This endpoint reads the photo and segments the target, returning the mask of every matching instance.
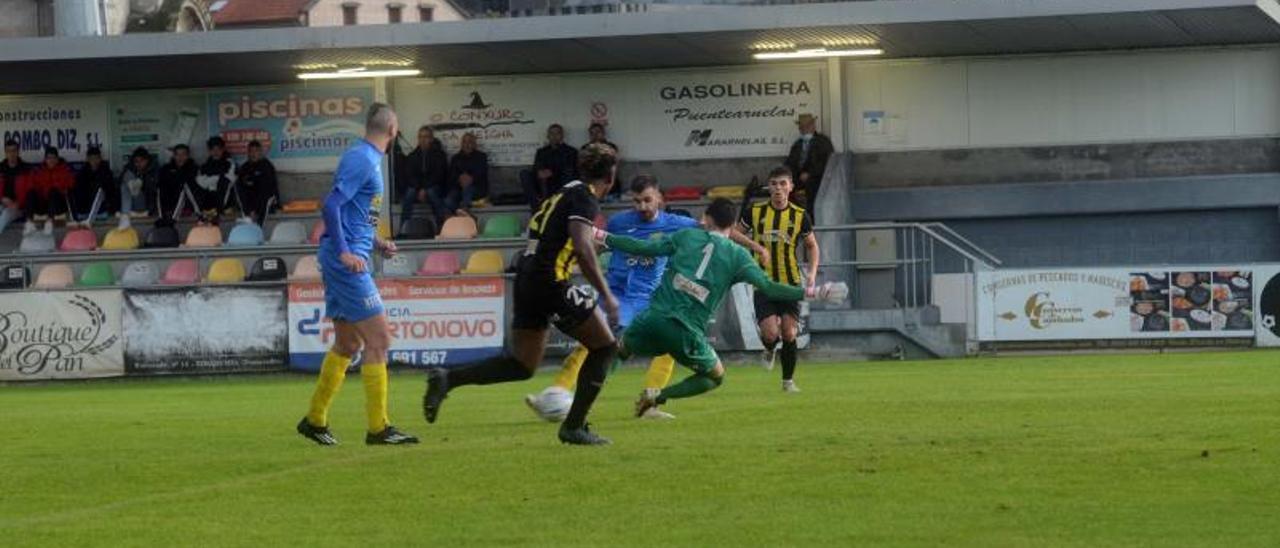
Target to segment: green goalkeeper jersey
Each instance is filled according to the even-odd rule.
[[[804,290],[799,287],[772,282],[757,264],[748,251],[723,236],[698,229],[691,228],[678,231],[665,238],[645,241],[611,234],[605,242],[611,247],[635,255],[655,257],[664,256],[669,257],[661,283],[651,298],[647,312],[676,319],[691,328],[703,331],[732,285],[739,282],[750,283],[773,300],[796,301],[804,299]]]

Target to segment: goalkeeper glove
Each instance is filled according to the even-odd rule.
[[[815,301],[822,301],[834,304],[838,304],[843,302],[847,298],[849,291],[847,284],[843,282],[826,282],[822,284],[806,288],[805,293],[806,300]]]

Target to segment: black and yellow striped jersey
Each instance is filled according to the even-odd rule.
[[[799,242],[812,232],[812,222],[805,209],[792,203],[780,210],[773,207],[770,201],[767,200],[754,204],[743,212],[740,223],[744,231],[750,235],[754,241],[767,249],[771,257],[771,262],[764,270],[774,282],[792,285],[803,285],[803,280],[798,265],[796,250]]]
[[[569,227],[571,222],[584,222],[591,225],[599,211],[597,199],[586,184],[580,181],[574,181],[565,185],[559,192],[544,201],[529,222],[529,244],[525,254],[527,258],[522,264],[522,273],[542,275],[556,281],[569,280],[577,260]]]

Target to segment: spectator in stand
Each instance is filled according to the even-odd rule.
[[[454,155],[451,161],[446,194],[443,199],[446,208],[459,215],[466,214],[474,201],[488,195],[488,156],[477,148],[477,140],[474,134],[467,133],[462,136],[459,152]]]
[[[68,196],[75,183],[75,174],[59,155],[58,148],[46,146],[44,160],[40,166],[27,172],[19,178],[18,187],[19,202],[28,221],[24,230],[24,235],[35,231],[37,222],[44,222],[44,232],[52,235],[53,221],[66,220]]]
[[[72,206],[71,224],[73,225],[82,220],[87,227],[93,219],[89,216],[96,215],[104,219],[117,212],[119,205],[119,188],[115,183],[115,178],[107,161],[103,160],[100,148],[92,145],[86,152],[86,163],[77,174],[71,200]],[[99,206],[96,211],[93,210],[95,203]]]
[[[139,146],[131,154],[129,164],[121,171],[119,188],[120,204],[120,214],[123,224],[128,224],[124,219],[130,217],[156,216],[158,212],[158,205],[156,199],[158,188],[158,177],[155,160],[146,148]]]
[[[243,213],[252,217],[255,222],[262,225],[268,213],[280,205],[278,182],[274,166],[265,156],[261,143],[254,139],[248,145],[246,162],[240,166],[236,183],[240,199],[244,200],[244,207],[249,209]]]
[[[601,123],[597,122],[593,122],[589,127],[588,131],[589,135],[589,141],[580,148],[584,150],[587,146],[594,143],[609,146],[620,157],[620,149],[616,144],[608,140],[605,126]],[[619,200],[623,190],[623,185],[616,183],[606,197],[606,201],[611,202]]]
[[[803,113],[797,118],[797,125],[801,135],[792,145],[785,163],[795,176],[795,190],[804,190],[805,200],[801,202],[809,211],[812,216],[815,212],[813,206],[817,197],[828,160],[835,150],[830,139],[816,131],[816,119],[813,114]]]
[[[578,154],[576,149],[564,143],[564,130],[560,124],[552,124],[547,131],[548,144],[536,151],[534,166],[531,171],[521,171],[522,186],[531,210],[536,211],[543,200],[553,195],[564,185],[578,178],[577,167]]]
[[[4,205],[0,212],[0,231],[4,230],[10,223],[22,217],[22,211],[19,205],[17,189],[20,177],[32,167],[21,160],[19,143],[14,140],[7,140],[4,144],[4,160],[0,162],[0,205]]]
[[[199,187],[196,181],[199,170],[190,158],[190,149],[185,143],[173,146],[171,161],[160,168],[158,176],[158,196],[157,203],[159,217],[167,219],[182,215],[187,206],[197,211],[200,206],[196,192]],[[182,208],[178,208],[179,202],[186,202]]]
[[[438,223],[442,223],[453,213],[444,207],[443,202],[439,202],[434,196],[438,195],[443,196],[442,190],[445,185],[448,172],[448,160],[442,142],[434,136],[434,132],[429,126],[422,126],[417,133],[417,146],[411,153],[404,157],[406,179],[400,192],[401,204],[401,222],[411,217],[416,203],[429,203],[432,207]]]
[[[216,222],[222,213],[232,214],[231,203],[233,199],[243,214],[246,208],[237,197],[233,198],[234,183],[236,179],[236,166],[226,153],[225,142],[221,136],[212,136],[206,142],[208,156],[204,164],[200,166],[193,192],[199,203],[199,208],[205,221]]]

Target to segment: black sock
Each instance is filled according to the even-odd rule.
[[[530,379],[533,375],[533,371],[526,369],[517,359],[505,354],[454,368],[447,369],[449,389],[471,384],[483,385]]]
[[[606,378],[609,365],[613,362],[617,352],[617,347],[615,343],[603,348],[590,350],[579,372],[574,399],[563,424],[565,429],[576,429],[582,427],[585,423],[587,414],[602,388]]]
[[[784,340],[780,352],[780,359],[782,366],[782,378],[784,381],[793,379],[794,374],[797,362],[797,344],[795,340],[787,341]]]

